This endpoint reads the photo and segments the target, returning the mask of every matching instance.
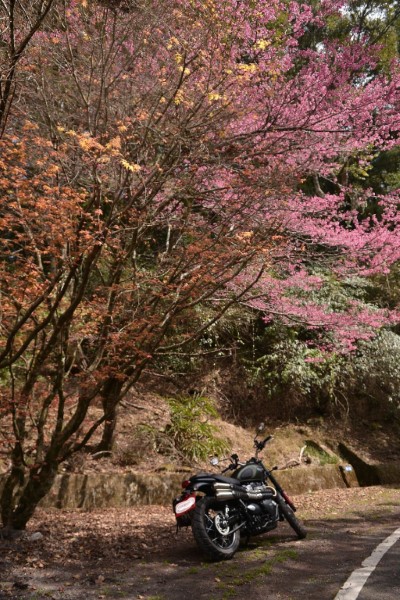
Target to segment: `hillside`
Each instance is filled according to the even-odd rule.
[[[265,423],[264,435],[271,434],[274,438],[267,446],[263,454],[266,464],[283,468],[298,465],[301,451],[303,457],[302,466],[340,462],[342,458],[338,450],[338,444],[343,443],[364,460],[372,464],[400,459],[400,444],[399,427],[396,422],[370,420],[367,415],[362,420],[358,415],[326,418],[316,415],[301,419],[301,412],[295,421],[283,420],[260,410],[252,420],[233,416],[228,412],[226,398],[224,402],[210,396],[206,398],[207,406],[211,405],[219,417],[210,417],[205,414],[198,420],[195,414],[193,419],[179,421],[179,426],[172,426],[170,397],[163,396],[143,386],[136,389],[121,405],[119,410],[113,452],[97,453],[93,442],[91,452],[82,452],[72,457],[61,469],[72,472],[82,472],[112,470],[175,471],[210,470],[208,456],[215,453],[220,457],[227,457],[234,452],[244,459],[253,455],[253,442],[257,426],[261,421]],[[200,454],[207,439],[200,424],[213,428],[212,436],[226,444],[221,449],[217,444],[217,452],[210,451],[205,458],[196,454]],[[203,397],[190,398],[189,413]],[[184,450],[177,439],[181,435],[185,440],[186,445]],[[192,429],[187,432],[188,421]],[[221,463],[221,469],[228,463]]]

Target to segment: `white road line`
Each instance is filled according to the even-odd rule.
[[[354,571],[347,580],[333,600],[356,600],[368,578],[375,569],[382,558],[386,553],[400,538],[400,528],[398,528],[381,543],[377,546],[369,557],[363,561],[361,568]]]

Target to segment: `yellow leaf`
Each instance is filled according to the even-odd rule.
[[[221,98],[220,94],[216,93],[212,93],[208,94],[209,101],[215,101],[221,99]]]
[[[174,103],[177,105],[181,104],[181,103],[183,99],[183,92],[182,90],[178,90],[176,94],[174,99]]]
[[[258,41],[257,42],[255,45],[258,49],[263,50],[265,50],[271,43],[270,41],[263,39],[262,39]]]
[[[130,163],[124,159],[121,160],[121,165],[126,169],[132,172],[137,172],[141,170],[141,169],[140,165]]]
[[[257,66],[257,65],[253,63],[254,64],[239,64],[239,69],[246,72],[251,72],[251,73],[256,71],[258,67]]]
[[[109,141],[106,146],[107,149],[111,149],[118,150],[121,148],[121,138],[118,136]]]

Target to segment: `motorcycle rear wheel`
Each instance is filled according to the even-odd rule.
[[[225,522],[225,513],[226,503],[217,502],[214,498],[205,496],[197,503],[192,520],[192,529],[195,540],[202,551],[208,558],[214,561],[228,560],[232,558],[239,546],[240,540],[240,530],[232,531],[236,527],[230,525]]]
[[[292,509],[287,505],[283,498],[280,498],[279,501],[280,510],[284,517],[295,532],[299,539],[304,539],[307,535],[307,531],[297,518],[294,513]]]

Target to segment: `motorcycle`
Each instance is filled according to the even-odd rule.
[[[178,529],[182,527],[191,527],[194,538],[198,546],[208,559],[215,561],[231,559],[239,547],[241,536],[249,538],[275,529],[279,521],[286,520],[300,539],[306,538],[307,532],[295,515],[296,507],[290,498],[279,484],[273,473],[277,468],[267,469],[258,455],[273,438],[270,434],[261,441],[257,440],[261,430],[259,429],[254,439],[255,456],[244,462],[240,462],[237,453],[230,456],[231,463],[220,474],[210,473],[198,473],[182,483],[183,492],[173,500],[173,508]],[[214,456],[210,463],[215,466],[219,464],[219,460]],[[228,471],[233,471],[230,477],[223,475]]]

